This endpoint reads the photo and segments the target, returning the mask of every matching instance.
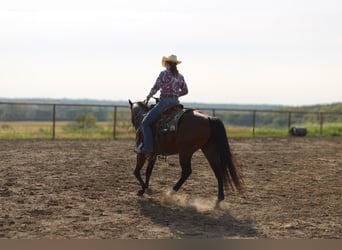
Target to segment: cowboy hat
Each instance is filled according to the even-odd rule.
[[[163,56],[162,61],[162,66],[165,67],[166,67],[165,63],[168,62],[172,62],[178,64],[179,64],[182,62],[177,60],[177,56],[175,55],[171,55],[168,57]]]

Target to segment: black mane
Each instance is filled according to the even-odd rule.
[[[141,126],[141,123],[144,116],[153,106],[151,105],[146,104],[145,102],[140,101],[131,104],[132,123],[133,124],[136,130]]]
[[[145,111],[149,111],[151,109],[151,105],[149,105],[142,101],[138,101],[140,102],[136,102],[136,103],[141,109]]]

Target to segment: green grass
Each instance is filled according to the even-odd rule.
[[[325,136],[342,136],[342,123],[325,123],[323,124],[322,133],[323,131],[322,135]],[[309,124],[305,126],[308,128],[308,135],[313,136],[319,136],[320,134],[320,126],[318,125],[314,126]]]
[[[1,122],[0,125],[0,139],[47,139],[51,138],[52,132],[51,126],[51,122]]]
[[[0,139],[51,139],[53,132],[52,126],[52,122],[0,122]],[[55,139],[108,139],[113,138],[113,124],[106,122],[97,122],[96,127],[92,128],[78,128],[71,126],[72,122],[56,122],[55,133]],[[120,123],[119,121],[116,131],[116,139],[125,139],[134,138],[135,134],[134,129],[127,123]]]
[[[251,127],[237,126],[226,126],[227,136],[233,138],[237,138],[252,137],[253,135],[253,131]]]
[[[305,127],[307,130],[307,136],[311,137],[316,136],[342,136],[342,123],[324,123],[322,129],[322,135],[321,132],[321,128],[319,124],[314,124],[309,123],[305,124],[301,124],[300,128],[301,127]],[[288,128],[286,127],[278,128],[268,127],[264,127],[258,128],[258,126],[255,130],[254,136],[257,137],[283,137],[288,136]]]
[[[306,136],[342,136],[342,123],[323,123],[322,134],[321,133],[321,129],[319,124],[307,124],[302,124],[301,127],[306,127],[308,132]],[[287,127],[276,128],[274,127],[256,127],[254,130],[254,137],[284,137],[289,136],[288,129]],[[253,127],[233,126],[226,126],[227,133],[228,137],[237,138],[253,137]]]
[[[52,122],[0,122],[0,139],[52,139]],[[113,124],[109,122],[97,122],[95,128],[76,128],[69,125],[73,122],[57,122],[55,130],[55,139],[113,139]],[[256,127],[254,131],[254,137],[284,137],[288,136],[288,132],[287,127],[278,128],[268,127]],[[248,138],[253,137],[253,127],[233,126],[226,126],[228,138]],[[129,122],[118,121],[116,129],[116,139],[131,139],[135,138],[135,131]],[[342,123],[323,123],[323,136],[342,136]],[[300,125],[307,128],[308,132],[307,136],[320,136],[320,124],[304,124]]]

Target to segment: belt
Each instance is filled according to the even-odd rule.
[[[178,98],[178,96],[172,95],[161,95],[160,98],[176,98],[174,99]]]

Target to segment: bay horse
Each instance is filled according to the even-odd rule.
[[[173,135],[167,136],[165,140],[156,142],[155,148],[158,148],[158,144],[163,147],[163,155],[171,155],[178,154],[181,167],[181,176],[177,183],[173,186],[173,191],[177,192],[183,184],[192,173],[191,162],[192,155],[198,150],[201,149],[208,161],[216,177],[218,186],[218,193],[217,204],[224,199],[224,186],[227,190],[229,187],[234,191],[243,192],[244,186],[243,178],[240,166],[231,152],[225,128],[222,122],[219,118],[213,117],[199,110],[190,110],[184,113],[179,122],[177,131]],[[142,196],[149,187],[149,182],[156,159],[157,158],[147,159],[143,153],[138,153],[134,174],[140,184],[142,189],[138,191],[138,195]],[[140,132],[143,118],[153,106],[143,102],[133,102],[129,100],[131,115],[131,120],[138,136]],[[141,176],[140,172],[146,161],[148,161],[146,172],[146,178],[144,182]],[[157,150],[156,154],[160,153]]]

